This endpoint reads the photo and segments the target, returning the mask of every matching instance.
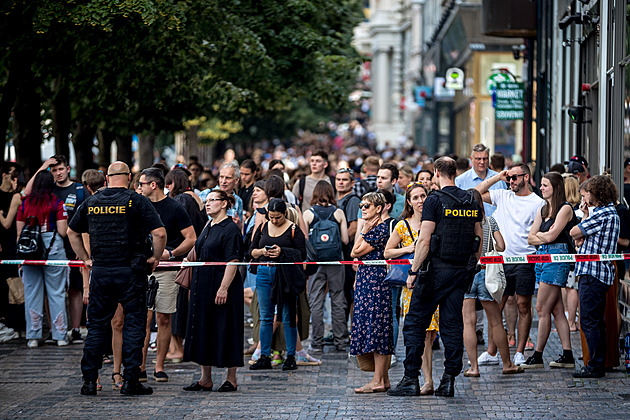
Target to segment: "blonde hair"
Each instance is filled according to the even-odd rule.
[[[579,182],[575,177],[571,175],[563,174],[566,200],[568,202],[573,206],[578,205],[581,200],[579,192]]]

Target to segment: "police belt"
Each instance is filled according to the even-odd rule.
[[[461,265],[450,262],[443,260],[438,257],[430,257],[431,264],[431,268],[434,269],[466,269],[467,264],[465,263],[461,263]]]

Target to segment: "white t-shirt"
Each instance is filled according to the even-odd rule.
[[[533,193],[526,196],[518,196],[510,190],[489,190],[492,203],[498,209],[492,214],[498,224],[506,246],[503,255],[510,256],[514,256],[532,254],[536,252],[535,246],[529,245],[527,239],[537,213],[545,202],[542,198]]]

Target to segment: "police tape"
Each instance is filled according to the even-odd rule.
[[[626,254],[534,254],[522,256],[487,256],[481,257],[479,263],[483,265],[494,264],[520,264],[553,263],[597,262],[630,260],[630,253]],[[342,261],[306,262],[194,262],[160,261],[158,268],[173,269],[182,267],[223,266],[272,265],[358,265],[372,266],[403,265],[412,264],[413,260],[404,259],[386,260]],[[0,260],[0,265],[58,266],[83,267],[84,263],[79,260]]]

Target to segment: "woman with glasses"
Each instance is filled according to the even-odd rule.
[[[386,266],[359,265],[356,277],[350,355],[361,355],[373,353],[375,369],[373,379],[367,384],[354,390],[356,394],[363,394],[381,392],[386,392],[390,387],[388,372],[390,358],[393,353],[393,335],[391,303],[392,299],[391,288],[383,282],[387,271]],[[385,197],[380,193],[371,192],[364,195],[360,205],[362,216],[365,222],[356,240],[350,256],[362,260],[372,260],[383,259],[384,250],[389,234],[388,229],[381,219],[381,214],[385,205]]]
[[[244,333],[243,294],[242,282],[236,266],[215,265],[211,266],[195,267],[191,281],[190,298],[184,354],[184,361],[192,361],[201,365],[201,379],[183,389],[187,391],[211,391],[213,386],[211,373],[212,367],[227,368],[227,380],[218,388],[218,392],[230,392],[238,390],[236,371],[238,366],[243,366],[242,346]],[[206,212],[213,220],[208,223],[194,245],[198,262],[237,262],[242,260],[243,254],[242,236],[239,229],[227,212],[234,204],[234,197],[221,190],[216,190],[208,195],[206,202]]]
[[[385,259],[397,259],[406,254],[414,253],[416,241],[420,232],[423,204],[428,194],[428,188],[422,183],[411,183],[407,187],[405,196],[406,200],[404,210],[402,214],[402,220],[397,223],[385,247],[384,255]],[[434,391],[432,372],[432,362],[433,354],[432,345],[439,330],[439,307],[434,314],[426,335],[423,357],[422,369],[425,381],[420,391],[420,395],[432,395]],[[403,315],[407,314],[412,293],[407,287],[402,287],[403,299]],[[394,343],[396,343],[397,329],[397,323],[394,321]],[[393,300],[397,303],[399,296],[395,294]]]
[[[521,366],[525,368],[544,368],[542,356],[551,330],[551,318],[552,314],[562,344],[563,354],[556,360],[549,363],[550,367],[565,368],[573,368],[575,364],[572,352],[569,324],[565,315],[561,292],[562,288],[566,286],[570,268],[570,263],[537,263],[535,267],[536,273],[536,280],[539,284],[536,306],[539,319],[538,338],[534,353]],[[540,190],[546,203],[536,215],[528,237],[528,243],[537,247],[537,254],[567,254],[573,243],[569,232],[575,221],[571,220],[575,217],[571,204],[566,201],[563,177],[558,172],[551,172],[544,175],[541,181]]]

